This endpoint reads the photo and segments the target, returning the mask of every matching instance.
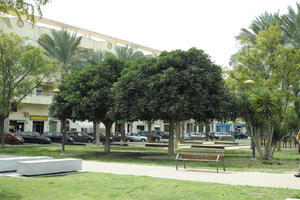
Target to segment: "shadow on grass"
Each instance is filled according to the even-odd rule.
[[[16,193],[8,192],[0,191],[0,200],[18,200],[23,198],[22,196]]]

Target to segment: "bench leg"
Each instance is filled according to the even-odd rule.
[[[225,168],[225,164],[223,160],[223,170],[226,171]]]
[[[178,161],[176,159],[176,170],[178,170]]]
[[[186,164],[184,160],[184,169],[186,169]]]
[[[218,174],[218,170],[219,164],[220,163],[216,162],[217,172]]]

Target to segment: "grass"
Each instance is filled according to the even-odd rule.
[[[24,156],[50,156],[58,158],[67,157],[82,158],[80,159],[90,160],[112,162],[134,163],[141,164],[154,165],[175,166],[174,160],[174,156],[167,155],[167,151],[165,148],[151,147],[131,147],[111,146],[112,153],[108,154],[103,153],[103,146],[87,145],[89,146],[66,146],[66,155],[60,155],[60,146],[8,146],[4,148],[0,148],[0,154],[6,154]],[[279,173],[290,171],[297,171],[300,161],[300,156],[297,152],[296,148],[284,149],[280,152],[276,152],[272,161],[251,160],[251,154],[250,150],[243,151],[239,150],[226,150],[225,157],[226,168],[229,170],[238,171],[255,171]],[[193,168],[200,168],[215,169],[215,163],[205,162],[196,162],[192,163],[188,163],[187,166]]]
[[[300,198],[299,190],[243,186],[238,186],[210,183],[206,183],[187,181],[181,181],[166,179],[137,176],[120,175],[116,175],[101,173],[81,173],[79,174],[71,174],[63,176],[49,177],[19,178],[14,178],[0,177],[0,200],[80,200],[134,200],[138,199],[149,200],[157,199],[166,200],[229,200],[261,200],[280,200],[288,198]]]

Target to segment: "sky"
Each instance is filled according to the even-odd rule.
[[[288,6],[296,7],[297,0],[191,0],[52,0],[49,4],[42,8],[44,17],[54,20],[118,38],[163,51],[163,50],[170,51],[177,49],[187,50],[192,47],[204,50],[216,64],[221,65],[224,69],[229,66],[230,57],[238,50],[238,44],[235,38],[240,32],[241,28],[248,28],[251,23],[255,18],[266,11],[273,13],[278,11],[282,14],[286,13]]]

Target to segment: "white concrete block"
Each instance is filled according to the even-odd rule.
[[[53,157],[42,156],[38,156],[36,157],[18,157],[4,158],[0,158],[0,172],[11,171],[16,171],[17,169],[17,163],[18,161],[22,161],[39,160],[46,159],[48,160],[52,158]]]
[[[29,176],[47,174],[57,173],[68,172],[77,171],[82,169],[82,160],[78,159],[66,158],[68,159],[54,159],[46,160],[26,161],[22,161],[18,162],[17,169],[17,173],[25,176]]]

